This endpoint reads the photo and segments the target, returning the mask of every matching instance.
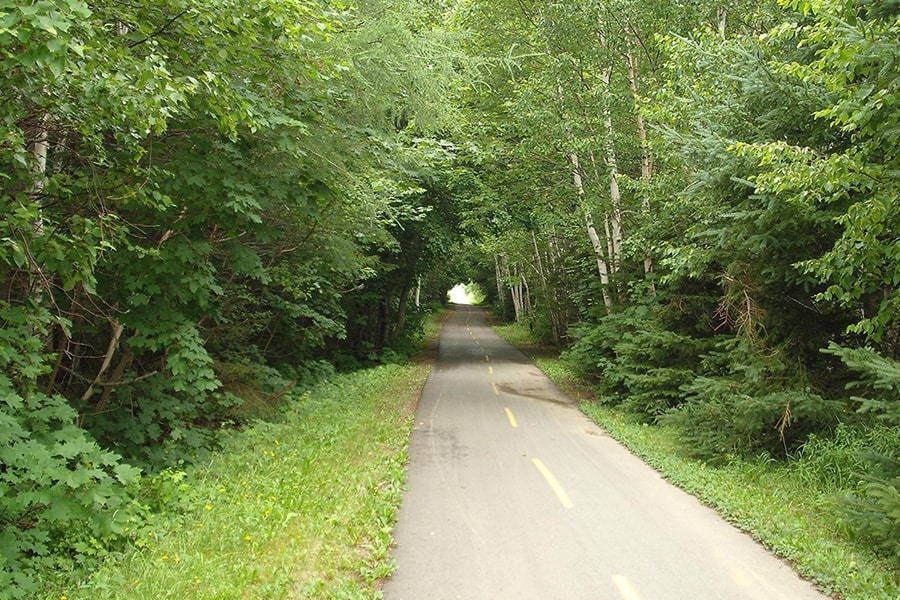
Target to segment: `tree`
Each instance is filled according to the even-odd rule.
[[[398,130],[414,126],[421,136],[447,124],[452,113],[446,92],[457,61],[451,39],[436,23],[440,4],[362,2],[355,9],[296,0],[159,1],[125,4],[104,1],[53,0],[29,3],[0,2],[0,53],[4,96],[0,104],[0,360],[6,401],[0,405],[5,457],[2,484],[15,490],[4,505],[4,573],[16,578],[17,590],[27,590],[32,568],[66,551],[66,530],[84,530],[102,536],[101,543],[123,540],[120,519],[140,516],[126,508],[137,473],[104,447],[149,470],[190,459],[212,444],[218,427],[233,419],[234,391],[249,379],[255,386],[284,385],[286,379],[317,371],[326,338],[340,337],[346,329],[345,292],[383,274],[378,250],[393,245],[399,236],[394,226],[415,219],[424,210],[410,194],[404,200],[373,188],[374,180],[403,197],[426,157],[408,152],[412,138]]]

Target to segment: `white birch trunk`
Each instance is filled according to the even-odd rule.
[[[502,304],[505,298],[504,288],[503,283],[500,266],[500,258],[498,254],[494,254],[495,270],[495,278],[497,289],[498,297],[498,301]]]
[[[515,264],[514,267],[509,274],[509,281],[510,291],[514,307],[515,317],[516,323],[521,322],[523,315],[523,307],[521,281],[521,277],[518,272],[518,268]]]
[[[41,197],[45,188],[46,170],[49,146],[49,137],[48,128],[49,116],[45,113],[40,119],[38,125],[32,144],[32,148],[31,152],[34,163],[32,170],[32,180],[29,195],[34,203],[40,206],[41,202]],[[40,220],[35,224],[35,228],[43,232],[43,222]]]
[[[528,317],[533,317],[533,307],[530,294],[530,290],[526,279],[523,275],[521,279],[523,290],[523,296],[522,301],[523,305],[523,309],[526,313]]]
[[[630,47],[626,57],[628,70],[629,84],[635,104],[635,113],[641,153],[641,177],[643,194],[642,201],[642,207],[645,214],[645,218],[649,218],[650,212],[650,183],[653,173],[653,157],[649,147],[644,119],[638,104],[640,96],[640,91],[638,79],[637,58]],[[644,258],[644,266],[645,276],[653,272],[653,260],[648,252]],[[655,297],[656,293],[655,284],[650,283],[651,292]]]
[[[611,226],[611,221],[609,213],[604,213],[604,228],[606,237],[607,247],[607,251],[610,257],[614,255],[613,237]],[[615,272],[613,268],[610,272]]]
[[[523,315],[523,297],[521,285],[521,279],[522,279],[515,264],[511,270],[507,258],[502,255],[495,255],[495,266],[498,279],[498,290],[502,298],[507,288],[509,291],[514,309],[516,323],[519,322]]]
[[[551,332],[554,342],[558,343],[560,338],[561,323],[559,295],[557,285],[552,290],[548,283],[544,266],[544,262],[537,241],[535,232],[533,230],[531,234],[537,269],[539,273],[541,285],[545,300],[547,304],[548,315],[552,324]]]
[[[27,194],[37,209],[37,215],[33,223],[34,234],[37,238],[44,235],[43,201],[42,197],[45,189],[47,164],[49,149],[49,115],[45,113],[39,119],[35,133],[31,143],[31,151],[33,162],[31,184],[28,190]],[[32,299],[37,303],[42,302],[44,289],[49,291],[49,283],[45,279],[42,267],[31,258],[31,279],[29,286]]]
[[[611,109],[606,105],[603,110],[607,137],[606,150],[606,164],[609,172],[610,184],[609,182],[611,210],[610,215],[611,235],[610,239],[612,250],[610,255],[611,271],[616,272],[621,262],[623,237],[624,237],[622,221],[621,198],[618,177],[618,166],[614,140],[614,134]],[[602,73],[602,79],[608,95],[610,91],[612,71],[611,65]],[[602,37],[604,44],[606,39]]]
[[[576,153],[571,153],[570,158],[573,165],[573,177],[580,204],[585,216],[585,222],[588,235],[592,245],[597,263],[605,305],[609,309],[612,305],[612,298],[609,292],[609,270],[602,243],[594,225],[591,213],[584,204],[583,200],[584,192],[583,180],[580,171],[579,159]]]
[[[532,229],[531,234],[535,256],[535,259],[538,273],[542,287],[546,292],[547,286],[547,282],[542,259],[537,242],[535,233]]]

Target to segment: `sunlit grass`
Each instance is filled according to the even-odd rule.
[[[714,508],[733,524],[748,532],[778,555],[790,561],[796,570],[827,592],[847,600],[900,600],[900,580],[897,566],[852,542],[846,534],[837,513],[836,489],[809,476],[810,467],[799,457],[788,463],[771,460],[763,455],[748,460],[735,457],[718,467],[691,458],[673,429],[643,424],[615,409],[596,402],[596,398],[571,366],[562,359],[533,351],[540,348],[530,337],[526,327],[512,325],[494,328],[505,338],[536,357],[535,362],[556,384],[582,403],[582,410],[609,433],[669,480]]]
[[[402,488],[412,414],[429,367],[428,363],[385,366],[335,378],[310,392],[293,397],[280,418],[272,422],[260,421],[248,428],[231,434],[222,450],[204,467],[162,474],[173,491],[168,507],[176,512],[158,515],[149,526],[134,533],[138,549],[108,561],[101,570],[82,580],[52,586],[47,598],[155,598],[380,598],[378,581],[393,570],[389,552]]]

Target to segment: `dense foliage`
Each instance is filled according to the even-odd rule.
[[[415,336],[425,308],[457,281],[473,280],[503,314],[564,347],[609,401],[650,422],[676,425],[700,457],[712,461],[763,453],[777,457],[810,451],[839,431],[858,441],[880,431],[877,451],[859,459],[855,488],[845,490],[847,521],[865,544],[899,557],[900,395],[900,213],[897,206],[900,31],[898,3],[861,0],[685,1],[577,0],[364,1],[350,5],[322,0],[155,0],[127,4],[108,0],[0,0],[0,458],[0,590],[15,597],[28,595],[44,571],[133,543],[134,526],[147,516],[140,476],[201,457],[222,431],[318,375],[403,354]]]
[[[128,539],[145,511],[137,495],[140,469],[150,472],[197,458],[214,440],[218,429],[240,417],[242,402],[266,403],[281,397],[288,388],[336,366],[378,359],[416,334],[418,302],[411,289],[430,299],[451,285],[434,268],[458,229],[443,170],[454,150],[433,132],[453,125],[450,89],[457,69],[451,33],[438,27],[439,4],[368,1],[352,6],[314,0],[156,0],[126,4],[101,0],[0,1],[0,299],[0,596],[28,595],[43,568],[100,555]]]
[[[897,4],[847,0],[783,0],[777,3],[693,1],[665,4],[632,0],[562,2],[472,2],[463,13],[474,51],[494,54],[497,68],[465,98],[476,129],[470,133],[483,150],[474,167],[489,191],[480,196],[481,251],[498,266],[481,281],[502,311],[568,348],[568,355],[597,386],[607,403],[619,406],[646,422],[675,426],[699,458],[717,462],[763,453],[778,458],[816,450],[808,441],[828,439],[839,429],[847,439],[867,440],[875,429],[883,442],[856,463],[858,487],[844,490],[848,531],[897,560],[900,438],[896,372],[900,355],[900,215],[897,211],[900,15]]]

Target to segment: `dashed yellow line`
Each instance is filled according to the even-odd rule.
[[[613,575],[612,580],[618,588],[622,596],[626,600],[641,600],[641,598],[626,577],[619,575]]]
[[[574,505],[565,490],[549,469],[544,465],[540,459],[534,458],[532,461],[536,467],[556,494],[562,505],[566,508],[573,508]]]
[[[486,362],[490,362],[490,356],[486,354],[485,353],[485,358]]]
[[[494,371],[492,367],[490,366],[488,366],[489,373],[492,375],[493,375]]]
[[[500,395],[500,391],[499,388],[496,383],[492,383],[492,388],[495,395],[495,396],[499,396]]]
[[[510,408],[506,407],[505,406],[504,410],[509,420],[510,424],[512,428],[518,428],[518,426],[517,421]]]

